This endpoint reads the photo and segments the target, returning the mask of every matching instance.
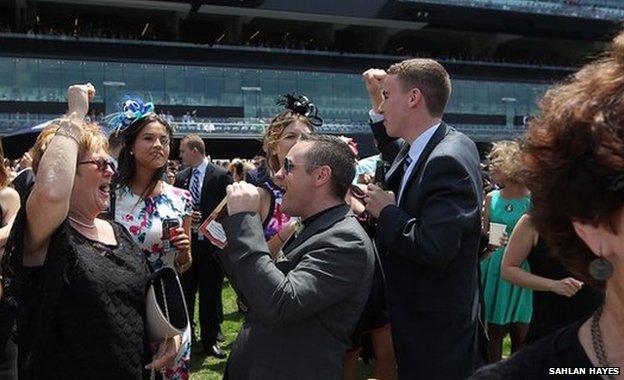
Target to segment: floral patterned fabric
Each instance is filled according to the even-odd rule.
[[[192,213],[192,204],[191,195],[189,191],[171,186],[163,182],[161,194],[143,199],[131,192],[129,188],[120,189],[116,191],[115,211],[115,220],[120,223],[128,230],[135,241],[140,247],[152,271],[158,270],[164,266],[173,267],[174,254],[165,252],[161,239],[162,233],[162,221],[169,218],[178,219],[181,226],[185,217]],[[167,368],[164,374],[164,379],[179,380],[188,380],[190,372],[191,338],[190,324],[184,332],[182,339],[182,347],[173,367]],[[155,345],[152,349],[155,354],[159,345]]]

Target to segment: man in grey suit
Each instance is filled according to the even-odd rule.
[[[334,137],[324,136],[305,137],[289,151],[283,167],[275,176],[285,191],[282,206],[283,212],[302,218],[303,229],[284,245],[285,261],[274,262],[264,239],[262,224],[257,212],[259,205],[259,195],[255,186],[242,182],[228,186],[228,214],[223,225],[228,241],[227,246],[219,256],[230,281],[244,295],[250,310],[231,352],[226,373],[227,379],[342,379],[344,354],[350,344],[349,339],[366,301],[371,287],[374,261],[374,247],[344,201],[347,191],[355,173],[354,157],[346,143]]]
[[[376,238],[380,251],[386,257],[387,300],[400,379],[465,379],[483,362],[483,330],[480,321],[480,301],[478,267],[478,257],[481,222],[482,189],[478,154],[475,144],[467,137],[444,123],[442,117],[451,89],[450,76],[438,62],[428,59],[411,59],[392,65],[387,72],[373,69],[366,72],[364,78],[374,108],[370,118],[378,118],[372,128],[383,157],[393,162],[386,176],[389,192],[369,184],[367,209],[379,222]]]

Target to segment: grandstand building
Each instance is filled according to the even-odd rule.
[[[563,79],[588,58],[603,49],[618,28],[618,21],[624,18],[624,2],[617,0],[380,0],[305,1],[291,0],[4,0],[0,2],[0,134],[6,135],[56,117],[65,111],[65,89],[72,83],[92,82],[98,90],[93,109],[93,118],[115,109],[115,103],[123,94],[136,94],[155,102],[157,111],[173,119],[179,135],[192,131],[214,141],[209,142],[212,157],[251,156],[258,152],[263,127],[280,109],[275,103],[277,96],[289,92],[305,93],[319,107],[324,132],[357,136],[364,154],[374,151],[367,125],[369,102],[360,74],[369,67],[387,68],[391,63],[411,57],[430,57],[439,60],[451,74],[454,90],[444,119],[480,143],[517,136],[524,130],[526,119],[537,112],[536,101],[553,82]]]

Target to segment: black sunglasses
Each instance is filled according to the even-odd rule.
[[[116,173],[115,164],[114,166],[113,162],[105,158],[101,158],[97,159],[89,160],[78,162],[78,165],[89,164],[94,164],[97,166],[97,170],[103,172],[107,171],[105,170],[110,167],[113,172]]]
[[[309,164],[295,164],[287,157],[285,157],[283,167],[286,174],[289,174],[295,166],[318,167],[319,167],[319,165]]]

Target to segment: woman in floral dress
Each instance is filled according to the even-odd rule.
[[[144,104],[140,99],[129,99],[125,101],[123,111],[112,117],[112,123],[118,125],[124,142],[119,158],[118,176],[115,181],[115,197],[113,209],[114,219],[125,227],[140,247],[152,271],[157,270],[164,266],[174,267],[180,274],[191,266],[191,254],[189,238],[190,233],[192,204],[190,192],[174,187],[162,180],[167,165],[173,133],[170,124],[155,114],[151,103]],[[185,380],[189,378],[190,369],[191,339],[189,324],[182,337],[182,346],[173,366],[161,372],[164,379]],[[165,219],[176,219],[179,223],[176,237],[171,239],[171,249],[165,249],[162,238],[162,224]],[[155,354],[159,347],[155,345],[152,349]]]

